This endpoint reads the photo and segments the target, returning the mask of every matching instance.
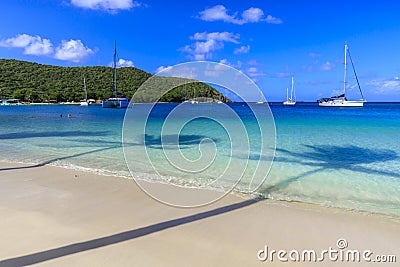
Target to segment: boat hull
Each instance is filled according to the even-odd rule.
[[[285,101],[284,100],[283,105],[294,105],[297,103],[293,101]]]
[[[111,98],[107,100],[104,100],[102,103],[102,107],[105,108],[128,108],[130,105],[130,103],[128,99],[126,98]]]
[[[364,101],[355,101],[337,100],[332,100],[334,101],[321,102],[320,101],[319,106],[324,107],[363,107],[364,103]]]

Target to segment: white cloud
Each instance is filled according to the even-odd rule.
[[[257,68],[255,67],[251,67],[247,69],[246,72],[248,76],[252,77],[252,78],[261,76],[265,76],[265,73],[261,71]]]
[[[320,70],[325,71],[329,71],[333,69],[333,67],[334,69],[336,65],[328,61],[326,62],[320,66]]]
[[[245,54],[249,52],[250,50],[250,45],[246,45],[248,46],[242,46],[234,50],[234,54]]]
[[[191,79],[197,79],[197,74],[198,76],[199,71],[198,67],[196,65],[178,64],[177,65],[171,66],[161,66],[157,68],[156,73],[157,76],[173,77],[177,77]]]
[[[215,40],[207,40],[209,41],[201,42],[196,42],[190,45],[187,45],[181,49],[183,52],[187,52],[190,56],[191,59],[196,60],[204,60],[212,57],[212,53],[210,52],[223,48],[223,43],[214,41]]]
[[[240,38],[240,35],[229,32],[213,32],[211,33],[204,32],[200,33],[196,33],[189,39],[196,40],[211,40],[218,41],[231,42],[236,44],[238,43],[240,43],[236,40]]]
[[[214,32],[210,33],[204,32],[196,33],[190,37],[191,40],[195,40],[195,42],[180,49],[180,50],[189,54],[191,59],[198,60],[204,60],[212,58],[212,52],[223,48],[225,42],[228,42],[238,44],[239,42],[240,35],[229,32]]]
[[[78,7],[83,8],[97,10],[104,10],[106,11],[115,12],[119,10],[128,10],[135,7],[141,6],[142,4],[138,2],[130,0],[71,0],[71,4],[72,4]]]
[[[229,66],[233,66],[232,65],[225,57],[223,60],[222,58],[219,62],[219,63],[224,64]]]
[[[68,41],[62,40],[62,43],[54,50],[52,42],[48,39],[42,38],[39,36],[33,36],[26,34],[19,34],[14,37],[3,40],[0,40],[0,46],[7,47],[15,47],[24,49],[24,54],[31,55],[42,56],[46,56],[61,60],[65,60],[69,61],[78,62],[95,52],[91,49],[84,46],[81,40],[72,40]]]
[[[281,24],[284,22],[281,19],[274,17],[270,15],[269,14],[265,20],[267,23],[274,24]]]
[[[48,55],[53,53],[53,46],[49,39],[44,39],[42,40],[38,40],[30,44],[29,46],[25,47],[25,51],[24,52],[25,54],[36,55]]]
[[[222,59],[218,62],[229,66],[230,66],[234,68],[239,69],[243,66],[243,62],[239,61],[233,62],[233,63],[229,61],[225,58],[223,59]]]
[[[116,66],[117,68],[124,67],[134,67],[134,65],[133,61],[130,60],[120,59],[116,62]],[[113,62],[110,62],[108,65],[109,67],[113,67]]]
[[[29,45],[35,38],[36,37],[25,34],[20,34],[15,37],[9,38],[0,42],[0,45],[4,47],[25,47]]]
[[[53,53],[53,46],[49,39],[43,39],[39,36],[33,36],[26,34],[19,34],[17,36],[0,41],[0,46],[7,47],[13,47],[24,48],[24,54],[31,55],[49,55]]]
[[[158,73],[164,71],[165,71],[172,68],[171,66],[162,66],[164,65],[161,66],[156,69],[156,73]]]
[[[117,67],[134,67],[134,65],[133,61],[129,60],[121,59],[119,59],[117,63]]]
[[[365,84],[372,87],[372,92],[378,94],[387,94],[400,93],[400,81],[399,77],[394,77],[394,78],[378,80],[373,80]]]
[[[222,21],[235,24],[242,25],[248,23],[254,23],[264,21],[268,23],[275,24],[281,24],[282,20],[269,15],[264,19],[264,13],[262,9],[253,7],[243,11],[240,17],[238,16],[238,12],[234,12],[232,15],[228,14],[228,10],[222,5],[216,5],[216,6],[209,8],[199,12],[199,19],[206,21]]]
[[[245,23],[252,23],[256,22],[261,21],[264,15],[263,9],[257,8],[252,7],[242,12],[242,21]],[[270,16],[269,14],[268,16]]]
[[[215,6],[204,10],[200,12],[199,13],[200,16],[198,17],[202,20],[209,21],[215,21],[222,20],[226,22],[232,22],[232,20],[236,20],[233,18],[237,15],[236,14],[231,16],[227,14],[227,9],[222,5],[217,5]]]
[[[208,77],[221,77],[225,75],[228,70],[228,72],[230,71],[230,67],[233,68],[240,68],[237,66],[242,64],[241,63],[239,60],[236,64],[234,64],[230,62],[225,58],[219,61],[220,64],[214,64],[207,66],[206,71],[205,69],[204,75]]]
[[[245,72],[251,79],[253,82],[257,83],[259,80],[258,76],[259,77],[267,75],[256,67],[250,67],[246,69]]]
[[[82,41],[80,40],[69,40],[71,41],[62,40],[62,44],[60,45],[56,48],[56,52],[54,56],[54,58],[62,60],[70,61],[75,62],[80,62],[81,60],[94,53],[93,50],[83,45]]]

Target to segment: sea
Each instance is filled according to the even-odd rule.
[[[364,108],[322,108],[316,103],[303,103],[285,107],[280,103],[259,104],[231,103],[225,104],[207,103],[193,104],[185,103],[135,104],[131,109],[104,109],[99,105],[84,107],[73,105],[34,105],[0,106],[0,160],[28,163],[40,166],[45,164],[115,176],[175,184],[181,186],[200,187],[215,191],[228,187],[241,194],[255,195],[260,198],[308,203],[400,219],[400,103],[365,103]],[[267,128],[261,126],[253,111],[268,119]],[[250,188],[249,184],[253,181],[255,171],[258,178],[257,183]]]

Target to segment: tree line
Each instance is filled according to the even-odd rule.
[[[71,101],[78,101],[84,98],[83,80],[85,77],[88,98],[98,100],[106,99],[113,96],[112,85],[112,68],[101,66],[67,67],[47,65],[11,59],[0,59],[0,99],[7,99],[16,98],[23,101],[38,102],[43,102],[53,100],[58,102]],[[153,81],[157,81],[155,85],[145,86],[146,90],[142,90],[135,96],[135,100],[139,102],[151,102],[155,101],[168,102],[180,102],[188,99],[197,98],[206,98],[225,101],[230,101],[219,92],[212,87],[206,84],[192,80],[187,80],[186,85],[174,86],[182,82],[182,78],[168,77],[156,77]],[[153,75],[135,67],[124,67],[117,69],[117,87],[119,96],[131,98],[142,84]],[[164,94],[160,93],[166,88],[171,88],[175,88]],[[162,95],[161,99],[158,99],[158,95]]]

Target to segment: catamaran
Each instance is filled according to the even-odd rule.
[[[345,43],[344,50],[344,84],[343,89],[344,87],[344,93],[340,95],[335,96],[328,98],[323,98],[319,100],[318,99],[319,106],[324,107],[363,107],[363,106],[366,101],[364,98],[354,66],[347,43]],[[346,96],[347,80],[346,82],[347,74],[347,56],[348,54],[352,67],[358,86],[361,95],[361,99],[359,100],[347,100]]]
[[[114,52],[113,71],[113,89],[114,97],[109,99],[102,102],[102,107],[105,108],[127,108],[131,105],[128,98],[124,98],[118,97],[117,88],[116,66],[116,58],[117,54],[116,49],[116,40],[114,43]]]
[[[296,98],[294,84],[294,78],[292,75],[292,84],[290,97],[289,99],[288,91],[288,87],[286,91],[287,95],[286,93],[287,97],[286,95],[286,101],[283,102],[283,105],[295,105],[296,103]]]
[[[18,99],[10,99],[6,100],[2,99],[4,100],[0,100],[0,104],[3,105],[22,105],[25,104]]]

